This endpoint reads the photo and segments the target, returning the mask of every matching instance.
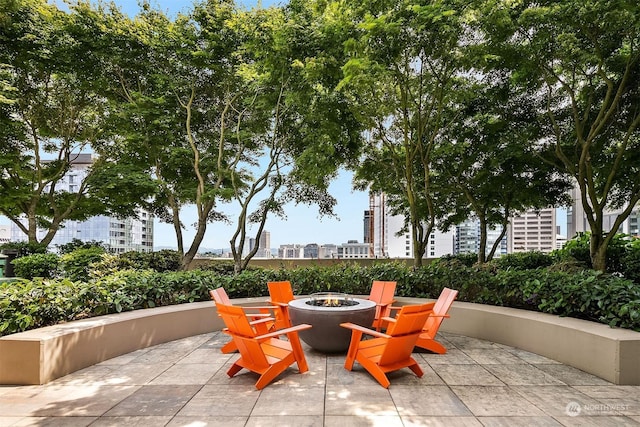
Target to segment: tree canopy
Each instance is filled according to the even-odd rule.
[[[358,188],[386,194],[395,213],[406,216],[405,231],[411,232],[414,262],[420,266],[431,234],[473,216],[480,221],[484,239],[488,228],[500,227],[504,234],[511,215],[566,202],[568,184],[577,186],[591,233],[591,258],[595,269],[606,270],[605,255],[609,241],[640,200],[640,4],[631,0],[555,0],[510,2],[505,0],[291,1],[284,6],[246,10],[229,0],[207,0],[172,18],[144,3],[137,17],[126,16],[112,4],[77,1],[64,12],[44,0],[5,0],[0,18],[0,212],[20,227],[32,242],[39,240],[37,229],[47,230],[40,240],[46,245],[67,220],[82,220],[98,214],[129,216],[142,206],[173,227],[184,268],[190,265],[212,221],[234,222],[236,230],[230,241],[238,271],[247,265],[246,239],[259,237],[270,216],[286,216],[283,206],[289,202],[317,205],[320,213],[330,215],[336,201],[327,190],[339,167],[354,169]],[[82,181],[71,186],[63,180],[82,154],[90,152],[94,160]],[[184,239],[184,209],[188,206],[196,209],[195,237],[189,242]],[[604,221],[612,209],[619,211],[610,234]],[[230,202],[241,207],[237,219],[224,214]],[[480,263],[493,257],[496,247],[485,253],[481,242]]]

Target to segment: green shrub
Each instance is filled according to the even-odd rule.
[[[582,264],[588,269],[592,269],[592,264],[590,256],[590,232],[580,233],[573,239],[566,242],[563,248],[553,251],[551,255],[557,262],[563,262],[569,260],[575,260]],[[611,273],[624,274],[625,270],[624,259],[627,253],[629,247],[629,243],[637,239],[631,239],[627,234],[617,233],[608,244],[606,258],[607,272]]]
[[[159,272],[173,272],[178,271],[182,268],[181,261],[181,257],[179,252],[174,250],[164,250],[153,252],[148,253],[149,257],[149,268]]]
[[[547,267],[553,264],[554,259],[550,255],[537,251],[529,251],[527,252],[522,252],[507,254],[493,260],[491,262],[496,265],[498,269],[504,270],[509,269],[526,270],[535,269],[541,267]]]
[[[57,249],[60,254],[67,254],[79,249],[88,249],[97,247],[102,249],[106,252],[106,248],[104,243],[99,241],[91,240],[93,241],[83,241],[79,239],[75,238],[66,244],[56,245]]]
[[[450,255],[446,255],[434,261],[435,262],[446,263],[444,264],[451,265],[461,264],[468,267],[473,266],[478,260],[478,253],[463,253],[465,254]]]
[[[129,263],[136,269],[151,269],[159,272],[174,271],[179,271],[181,268],[181,258],[179,252],[174,250],[163,250],[155,252],[140,252],[132,251],[121,254],[120,256],[125,262]]]
[[[56,277],[58,273],[59,259],[58,255],[51,253],[36,253],[33,254],[14,259],[12,263],[14,267],[14,273],[19,277],[27,279],[33,279],[34,277],[51,278]]]
[[[316,266],[294,269],[251,269],[238,274],[223,274],[212,271],[157,272],[152,270],[119,270],[101,275],[94,275],[92,283],[74,282],[66,279],[22,281],[0,284],[0,335],[16,332],[72,319],[166,305],[209,300],[208,290],[223,286],[231,298],[267,296],[268,292],[266,285],[268,281],[291,280],[296,295],[325,291],[335,291],[358,295],[368,295],[373,280],[394,280],[398,282],[396,296],[436,298],[444,286],[459,290],[458,300],[526,309],[596,321],[611,325],[640,331],[640,287],[629,280],[588,270],[566,272],[553,267],[530,269],[498,269],[495,264],[465,266],[458,260],[448,260],[444,262],[435,262],[420,268],[409,267],[400,262],[380,262],[368,267],[346,262],[329,267]],[[90,265],[113,265],[113,258],[102,253],[99,263]],[[87,265],[88,254],[81,263],[77,263],[78,268]]]
[[[21,257],[33,254],[40,253],[47,253],[47,246],[39,243],[21,242],[8,242],[0,245],[0,251],[16,251],[17,253],[16,257]]]
[[[635,282],[635,284],[640,285],[640,238],[634,238],[628,242],[625,248],[626,250],[621,260],[621,272],[624,277]]]
[[[99,247],[86,248],[78,249],[72,252],[65,254],[60,257],[60,265],[65,276],[66,277],[73,281],[89,281],[91,276],[90,271],[91,264],[101,261],[102,256],[105,252],[103,248]]]

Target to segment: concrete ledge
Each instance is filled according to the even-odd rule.
[[[120,313],[65,323],[0,337],[0,384],[43,384],[78,370],[105,360],[143,348],[186,337],[221,329],[223,325],[220,319],[216,316],[215,307],[212,302],[201,302]]]
[[[109,315],[52,326],[0,337],[0,384],[43,384],[93,364],[146,347],[194,335],[220,330],[223,326],[212,302],[199,302]],[[455,302],[450,311],[451,317],[443,322],[441,331],[483,339],[523,349],[555,360],[593,374],[615,384],[640,385],[640,333],[586,321],[515,309],[459,302]],[[234,304],[249,305],[264,304],[265,298],[235,299]],[[421,303],[425,300],[413,298],[398,298],[398,305]]]
[[[518,309],[460,302],[455,302],[448,313],[452,316],[443,322],[440,331],[478,338],[518,348],[541,355],[592,374],[618,385],[640,385],[640,332],[625,329],[613,328],[603,324],[577,319]],[[398,305],[419,303],[421,299],[409,298],[398,298]]]

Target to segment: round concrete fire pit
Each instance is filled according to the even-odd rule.
[[[316,350],[325,353],[331,353],[346,352],[349,346],[351,335],[351,331],[340,326],[341,323],[350,322],[366,327],[370,327],[374,319],[376,306],[375,302],[363,299],[349,297],[343,294],[315,294],[309,297],[297,299],[289,302],[289,314],[293,325],[305,323],[313,325],[311,329],[300,331],[299,336],[303,341]]]

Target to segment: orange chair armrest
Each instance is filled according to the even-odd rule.
[[[384,338],[391,338],[391,336],[359,325],[352,323],[348,322],[350,323],[341,323],[340,326],[350,329],[359,331],[375,337]]]
[[[287,303],[275,302],[271,301],[269,302],[275,306],[282,307],[288,307],[289,304]]]
[[[270,338],[274,338],[283,335],[303,330],[310,329],[313,325],[305,324],[300,324],[295,326],[274,331],[267,334],[262,335],[254,337],[258,340],[261,340]]]
[[[252,325],[256,325],[275,321],[276,320],[272,317],[265,317],[252,321],[248,322]]]
[[[253,310],[268,309],[272,310],[275,307],[272,305],[268,305],[270,306],[239,306],[244,310]]]

